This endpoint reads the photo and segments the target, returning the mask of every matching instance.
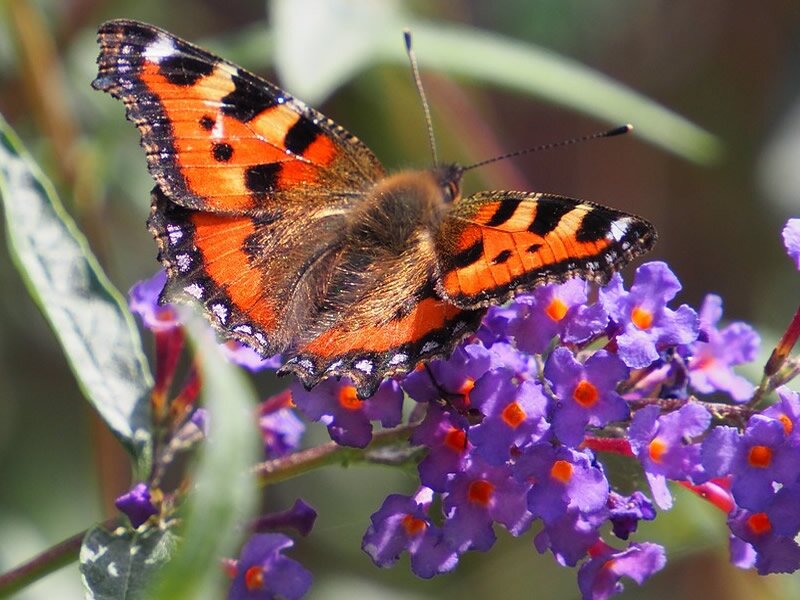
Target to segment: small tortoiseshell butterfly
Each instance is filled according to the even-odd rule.
[[[459,186],[464,167],[450,165],[388,174],[370,150],[342,127],[268,82],[154,26],[130,20],[114,20],[99,28],[99,73],[92,86],[122,100],[141,135],[151,175],[156,179],[148,225],[158,244],[160,260],[169,276],[161,301],[198,300],[219,334],[248,344],[264,356],[281,353],[287,361],[282,370],[294,372],[308,388],[330,375],[351,377],[361,397],[368,397],[386,376],[411,371],[420,361],[448,355],[463,336],[475,331],[488,305],[503,303],[518,292],[577,276],[604,284],[617,269],[652,247],[657,235],[651,225],[638,217],[583,201],[549,194],[512,191],[485,191],[462,199]]]

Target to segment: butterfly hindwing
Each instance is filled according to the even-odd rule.
[[[272,84],[161,29],[135,21],[117,20],[104,23],[99,30],[99,70],[93,86],[124,101],[128,116],[139,128],[151,173],[169,200],[188,208],[231,214],[273,212],[279,207],[286,212],[294,204],[299,211],[309,204],[329,203],[335,206],[346,205],[384,175],[384,170],[368,148],[341,127]]]
[[[656,238],[655,230],[649,223],[638,217],[588,202],[550,194],[519,192],[488,191],[476,194],[455,204],[442,223],[437,236],[437,249],[441,271],[439,290],[442,297],[463,308],[473,308],[506,301],[516,293],[544,283],[561,282],[575,276],[605,284],[614,271],[652,247]]]
[[[287,354],[288,359],[285,369],[296,373],[307,386],[313,386],[322,378],[333,375],[347,376],[354,381],[361,397],[368,397],[386,376],[410,371],[423,359],[448,355],[459,341],[477,328],[484,310],[464,310],[439,298],[435,285],[437,269],[433,240],[422,225],[410,230],[399,254],[384,246],[371,244],[364,228],[352,227],[335,261],[335,267],[330,274],[328,293],[315,318],[315,325],[301,335],[299,341]]]

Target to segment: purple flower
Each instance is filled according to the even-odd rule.
[[[549,424],[544,420],[547,402],[539,384],[531,381],[515,382],[514,372],[504,369],[497,369],[487,373],[478,380],[471,394],[472,405],[484,415],[483,421],[469,430],[469,439],[475,447],[475,451],[490,464],[501,465],[511,458],[511,448],[519,449],[538,440],[549,430]]]
[[[773,500],[775,495],[774,482],[785,484],[793,483],[800,473],[800,459],[798,448],[787,443],[784,427],[780,421],[755,414],[749,421],[743,435],[731,427],[716,427],[703,442],[703,465],[711,478],[730,474],[734,477],[731,490],[738,506],[756,512],[765,510]]]
[[[735,510],[729,515],[728,524],[732,533],[738,538],[750,545],[755,552],[755,565],[759,574],[764,575],[774,573],[791,573],[800,568],[800,548],[792,536],[784,536],[776,534],[772,523],[767,514],[760,512],[752,513],[745,510]]]
[[[735,401],[742,402],[747,400],[752,396],[753,386],[748,380],[734,373],[731,366],[751,362],[756,358],[761,339],[754,329],[745,323],[739,322],[731,323],[720,331],[715,327],[722,315],[722,299],[718,296],[709,294],[705,298],[699,317],[701,330],[707,341],[697,341],[690,346],[692,356],[688,364],[692,386],[697,390],[706,394],[717,390],[727,392]]]
[[[305,430],[305,425],[296,415],[291,407],[292,397],[290,390],[286,390],[265,400],[259,407],[259,425],[264,443],[265,455],[270,458],[283,456],[299,448],[301,438]]]
[[[209,431],[209,424],[210,416],[206,408],[198,407],[192,413],[190,419],[191,424],[201,431],[204,437],[208,437]]]
[[[273,533],[253,534],[242,550],[236,566],[236,572],[228,594],[228,600],[273,600],[277,598],[288,600],[296,600],[305,595],[312,583],[311,574],[297,561],[283,556],[282,551],[292,546],[294,541],[282,534]]]
[[[408,551],[411,558],[412,571],[420,577],[427,578],[452,570],[458,562],[458,555],[443,539],[441,530],[433,524],[428,515],[428,510],[433,498],[433,491],[423,486],[413,497],[409,497],[395,494],[388,496],[379,510],[371,516],[371,524],[362,540],[362,548],[379,567],[390,567],[396,562],[403,551]]]
[[[619,357],[631,368],[647,367],[659,358],[659,350],[665,347],[690,343],[698,337],[698,321],[696,312],[684,303],[675,312],[665,306],[681,290],[681,285],[665,262],[651,262],[640,266],[637,270],[630,292],[625,292],[621,276],[615,273],[608,285],[600,290],[600,301],[621,332],[616,337]]]
[[[282,364],[282,359],[279,353],[267,358],[263,357],[251,348],[234,340],[230,340],[219,345],[223,353],[227,359],[231,362],[247,369],[252,372],[258,372],[265,369],[278,369]]]
[[[780,421],[783,426],[785,434],[789,439],[789,443],[796,445],[800,444],[800,408],[800,395],[784,386],[779,386],[776,391],[779,397],[779,401],[762,411],[761,415]]]
[[[532,486],[528,494],[528,507],[534,517],[541,517],[545,523],[553,523],[562,517],[572,507],[586,514],[595,512],[602,509],[606,506],[609,490],[609,484],[602,469],[593,463],[593,458],[589,453],[578,451],[562,446],[554,447],[548,443],[538,443],[525,450],[515,463],[514,474],[518,480],[530,482]]]
[[[512,306],[517,309],[517,316],[511,319],[505,331],[516,340],[517,347],[528,353],[543,353],[547,348],[552,338],[558,335],[564,343],[582,343],[605,330],[608,320],[606,310],[599,304],[587,305],[587,283],[580,279],[572,279],[560,285],[548,285],[537,287],[531,294],[517,297]]]
[[[278,529],[293,528],[302,536],[307,536],[312,530],[317,517],[316,511],[309,505],[301,499],[297,499],[294,504],[290,509],[284,511],[265,514],[260,516],[251,523],[250,529],[255,532],[261,533]]]
[[[575,566],[599,540],[599,528],[604,522],[607,513],[603,510],[588,514],[585,514],[575,508],[571,508],[559,518],[551,523],[545,522],[543,528],[534,538],[534,544],[538,552],[543,553],[550,550],[560,564],[568,566]]]
[[[461,471],[466,464],[472,448],[467,437],[467,420],[457,414],[445,410],[434,404],[430,404],[425,418],[415,429],[410,438],[411,444],[425,446],[428,450],[428,454],[418,465],[420,482],[438,492],[445,491],[452,474]]]
[[[691,479],[701,474],[700,461],[700,445],[690,441],[705,432],[711,422],[711,416],[705,408],[697,404],[687,403],[677,411],[661,416],[658,406],[647,406],[636,413],[629,428],[629,437],[632,448],[643,467],[657,505],[666,510],[672,506],[672,497],[666,485],[666,479],[681,480]]]
[[[166,283],[166,274],[164,270],[159,270],[151,278],[136,283],[129,292],[129,304],[130,310],[141,318],[145,327],[155,332],[166,331],[180,327],[177,312],[172,304],[159,304],[159,297]],[[228,360],[251,371],[256,372],[266,368],[276,369],[282,365],[280,354],[266,359],[262,357],[254,350],[235,341],[231,340],[220,345],[221,350]]]
[[[784,485],[775,495],[771,503],[765,511],[773,524],[775,532],[780,535],[794,538],[800,531],[800,482],[797,481],[789,485]]]
[[[494,543],[496,538],[492,525],[496,521],[502,524],[512,535],[518,536],[530,526],[531,518],[525,499],[528,484],[515,481],[508,466],[492,466],[474,458],[466,470],[456,474],[450,483],[447,494],[444,499],[445,519],[444,532],[446,541],[460,552],[468,550],[488,551]]]
[[[409,396],[418,402],[429,402],[441,399],[444,394],[450,400],[460,396],[462,405],[468,408],[470,403],[469,396],[476,380],[492,367],[492,357],[490,353],[481,343],[470,343],[456,348],[452,355],[446,360],[436,360],[428,364],[426,368],[419,369],[414,371],[404,378],[402,386]]]
[[[747,570],[755,566],[757,556],[753,546],[731,533],[729,536],[729,554],[731,564],[741,569]]]
[[[796,218],[793,218],[788,220],[783,230],[782,235],[786,250],[789,256],[795,263],[798,269],[800,270],[800,219]]]
[[[583,441],[587,425],[600,427],[612,422],[626,419],[629,415],[628,404],[615,392],[617,384],[628,376],[628,369],[619,358],[603,350],[598,351],[588,358],[584,364],[579,363],[567,348],[559,347],[551,353],[544,367],[544,376],[551,384],[558,400],[556,404],[552,419],[555,434],[562,443],[572,446],[577,446]]]
[[[122,495],[115,500],[115,506],[129,518],[133,528],[137,528],[147,521],[150,517],[159,514],[159,510],[153,503],[149,488],[146,484],[140,482],[133,487],[130,491]]]
[[[475,335],[480,340],[489,348],[496,342],[508,342],[508,325],[517,317],[518,307],[514,302],[507,306],[490,306],[482,320],[481,325]]]
[[[635,532],[641,519],[649,521],[655,519],[656,512],[652,503],[641,491],[635,491],[629,496],[624,496],[614,491],[610,491],[607,504],[609,511],[609,519],[612,524],[614,534],[618,539],[627,540],[631,533]]]
[[[311,390],[307,390],[297,383],[292,386],[292,397],[295,404],[310,420],[323,422],[327,427],[332,440],[342,445],[363,448],[372,440],[372,420],[379,420],[384,427],[394,427],[402,421],[402,411],[403,393],[396,381],[390,379],[383,382],[375,394],[367,400],[361,400],[357,397],[356,389],[348,379],[344,378],[339,381],[330,378],[323,381]]]
[[[152,331],[163,331],[176,328],[180,326],[177,320],[177,313],[171,304],[160,305],[158,299],[166,283],[166,274],[164,270],[159,270],[150,278],[136,283],[129,292],[129,304],[130,310],[141,318],[144,326]]]
[[[578,583],[584,599],[599,600],[605,600],[618,593],[622,592],[623,586],[619,581],[623,576],[631,578],[640,585],[651,576],[662,569],[666,563],[666,556],[663,546],[651,543],[633,543],[623,550],[618,550],[605,544],[600,552],[593,555],[591,559],[582,565],[578,574]]]

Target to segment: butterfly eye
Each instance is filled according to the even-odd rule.
[[[454,181],[447,182],[445,193],[446,201],[451,202],[458,197],[459,193],[459,187],[458,182]]]

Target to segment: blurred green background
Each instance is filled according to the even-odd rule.
[[[121,104],[89,88],[95,68],[97,26],[107,18],[130,17],[155,23],[270,78],[317,107],[364,140],[389,168],[429,165],[430,160],[422,114],[403,54],[401,30],[412,26],[443,159],[463,163],[632,121],[642,135],[588,143],[502,162],[469,175],[465,192],[494,188],[538,190],[576,196],[640,214],[655,223],[661,240],[649,258],[667,260],[685,285],[680,300],[697,306],[709,290],[723,295],[727,318],[751,321],[772,341],[793,314],[800,296],[800,277],[783,253],[779,232],[788,216],[800,216],[800,4],[794,0],[748,3],[635,0],[538,0],[411,2],[282,0],[266,3],[243,0],[205,1],[6,0],[0,3],[0,108],[51,177],[113,282],[123,291],[155,270],[155,247],[144,226],[151,184],[134,127],[124,119]],[[0,571],[111,514],[110,501],[129,484],[125,460],[86,405],[49,328],[32,303],[2,244],[0,250]],[[532,550],[530,534],[516,541],[501,533],[498,547],[487,555],[466,554],[455,573],[426,582],[410,577],[405,560],[393,570],[376,570],[358,547],[369,516],[388,493],[412,489],[414,477],[376,466],[323,471],[267,490],[267,503],[280,510],[300,494],[321,513],[312,538],[299,541],[294,555],[316,575],[311,598],[578,598],[574,574]],[[677,507],[637,536],[667,545],[670,561],[668,568],[640,590],[629,583],[626,598],[784,598],[800,596],[798,577],[760,577],[729,567],[723,517],[692,496],[678,492]],[[78,598],[82,594],[76,565],[31,586],[20,598]],[[629,94],[633,90],[711,132],[714,139]],[[276,388],[272,377],[257,381],[263,395]]]

